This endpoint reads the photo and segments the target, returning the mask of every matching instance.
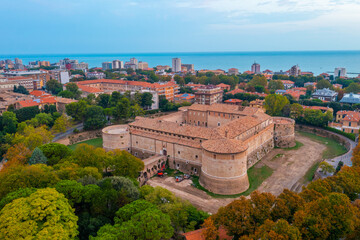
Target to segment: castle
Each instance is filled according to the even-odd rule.
[[[264,113],[262,109],[257,108],[223,104],[204,105],[194,104],[192,106],[180,108],[178,112],[157,118],[149,118],[137,117],[135,121],[127,125],[115,125],[103,129],[103,146],[106,150],[123,149],[142,159],[152,159],[156,156],[165,156],[170,167],[192,175],[197,175],[202,186],[214,193],[227,195],[240,193],[248,189],[249,185],[247,170],[257,162],[275,147],[291,147],[295,145],[294,120],[280,117],[272,117]],[[149,169],[141,174],[140,179],[148,178]],[[156,171],[158,164],[154,164]]]

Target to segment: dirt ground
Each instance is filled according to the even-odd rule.
[[[303,183],[303,177],[306,173],[315,163],[321,159],[322,153],[326,148],[326,146],[300,135],[296,135],[296,140],[304,144],[303,146],[296,150],[291,150],[275,149],[268,154],[256,167],[260,167],[266,165],[274,170],[273,174],[259,186],[258,190],[262,192],[269,192],[275,195],[278,195],[286,188],[296,191],[300,191]],[[236,198],[213,198],[202,191],[192,186],[192,180],[185,180],[180,183],[176,183],[174,178],[169,177],[160,178],[156,177],[148,181],[148,184],[152,186],[159,186],[167,189],[174,193],[177,196],[189,201],[196,207],[210,213],[216,213],[219,208],[226,205],[234,200]]]

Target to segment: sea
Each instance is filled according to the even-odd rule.
[[[167,65],[171,66],[172,62],[172,58],[181,58],[182,64],[194,64],[195,70],[208,69],[220,69],[227,70],[230,68],[238,68],[240,72],[246,71],[251,69],[251,65],[255,62],[261,64],[261,71],[269,69],[275,72],[282,70],[287,71],[294,65],[298,65],[302,71],[312,72],[317,75],[326,72],[330,74],[333,73],[335,68],[340,67],[346,68],[349,76],[358,76],[360,73],[360,51],[277,51],[272,52],[202,52],[170,53],[141,53],[83,54],[32,54],[2,55],[0,52],[0,59],[13,59],[16,57],[22,59],[25,66],[28,62],[37,60],[48,61],[53,63],[65,58],[75,59],[81,62],[87,62],[90,67],[101,67],[102,62],[106,62],[115,60],[128,61],[133,57],[137,58],[140,61],[148,62],[150,67],[161,65]]]

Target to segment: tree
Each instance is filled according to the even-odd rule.
[[[110,95],[108,94],[99,94],[97,98],[96,97],[96,101],[97,105],[98,105],[104,108],[104,109],[110,107],[109,102],[110,104]]]
[[[19,198],[8,204],[0,211],[0,238],[3,239],[73,239],[77,236],[77,221],[78,219],[66,198],[55,190],[50,188],[36,190],[36,192],[25,198]]]
[[[137,104],[136,104],[132,106],[131,106],[129,111],[129,115],[131,118],[135,118],[136,116],[140,116],[145,114],[144,110]]]
[[[290,117],[294,119],[298,119],[302,116],[304,111],[302,106],[301,105],[297,103],[293,103],[290,107]]]
[[[353,230],[354,216],[354,210],[349,199],[346,195],[338,193],[332,193],[332,194],[309,203],[305,206],[305,209],[297,212],[294,217],[294,226],[298,227],[302,235],[302,239],[339,239],[344,237]]]
[[[265,99],[265,108],[268,114],[272,116],[280,116],[281,114],[282,109],[287,105],[289,104],[289,100],[284,96],[277,94],[269,94]]]
[[[276,197],[270,193],[261,193],[257,191],[255,191],[251,193],[250,197],[250,201],[253,208],[251,216],[258,226],[264,223],[266,219],[272,218],[271,217],[271,211],[275,202]]]
[[[71,125],[71,121],[70,123],[69,117],[68,117],[64,114],[61,115],[61,116],[56,119],[52,128],[52,130],[56,133],[64,133],[68,127],[69,128]]]
[[[184,78],[178,75],[175,75],[174,78],[175,82],[181,86],[184,86],[185,85],[185,81]]]
[[[29,92],[28,91],[24,86],[20,85],[18,87],[14,86],[14,90],[13,91],[17,93],[26,94],[24,95],[29,95]]]
[[[147,209],[152,208],[156,209],[156,206],[145,200],[137,200],[133,202],[124,206],[121,208],[116,212],[116,216],[114,220],[116,224],[121,224],[124,222],[131,220],[132,216],[133,216]]]
[[[29,159],[29,163],[30,165],[37,164],[42,163],[40,164],[45,164],[47,163],[47,159],[41,150],[37,147],[36,147],[33,152],[31,158]]]
[[[284,88],[284,87],[283,83],[279,80],[270,80],[269,84],[268,85],[268,89],[273,90],[285,89]]]
[[[52,79],[46,82],[46,90],[50,92],[55,95],[56,95],[63,90],[62,84],[56,80],[54,79]]]
[[[317,82],[319,83],[316,84],[316,88],[319,89],[327,88],[331,89],[332,88],[332,84],[327,80],[323,79]]]
[[[21,188],[17,190],[7,194],[4,198],[1,199],[0,204],[0,210],[4,208],[4,206],[16,199],[21,198],[27,197],[31,195],[33,193],[37,191],[37,189],[35,188]]]
[[[142,94],[141,97],[141,106],[146,109],[148,109],[153,103],[153,99],[152,101],[153,95],[151,93],[147,92],[146,92]]]
[[[111,107],[115,107],[122,98],[121,94],[120,93],[120,92],[115,91],[113,92],[112,93],[110,99],[110,105]]]
[[[55,189],[60,193],[64,194],[64,195],[68,201],[72,208],[76,204],[80,204],[83,200],[83,196],[85,192],[84,186],[76,181],[72,180],[63,180],[59,182],[55,185]]]
[[[65,145],[58,143],[50,143],[42,145],[38,148],[41,150],[48,160],[48,165],[54,165],[58,163],[61,160],[70,156],[71,154],[71,150]]]
[[[34,118],[30,120],[31,125],[35,126],[33,127],[38,127],[44,125],[50,127],[53,125],[54,120],[51,115],[52,114],[42,113],[38,113]]]
[[[266,87],[267,85],[267,80],[265,76],[261,75],[257,75],[255,76],[254,76],[252,80],[248,83],[248,85],[254,87],[259,85],[260,86]]]
[[[330,164],[327,162],[324,161],[320,163],[319,168],[321,168],[323,173],[325,174],[330,173],[330,174],[335,172],[335,168]]]
[[[59,179],[53,171],[51,167],[41,164],[37,164],[35,165],[15,166],[0,172],[0,199],[7,194],[20,188],[32,188],[30,187],[39,188],[44,188],[49,186],[53,186]]]
[[[40,110],[38,106],[33,106],[35,107],[26,107],[19,109],[15,110],[14,113],[15,113],[18,120],[18,122],[23,122],[27,120],[29,120],[35,117],[36,115],[36,114],[40,113]]]
[[[109,163],[108,168],[112,170],[112,174],[118,176],[123,176],[133,178],[137,178],[139,174],[139,172],[143,170],[144,166],[144,163],[138,158],[134,156],[128,152],[123,150],[124,151],[118,150],[114,150],[113,152],[109,152],[109,153],[112,157]]]
[[[85,114],[84,129],[87,130],[93,130],[103,128],[106,124],[107,121],[105,116],[103,108],[99,106],[91,106],[86,109]]]
[[[219,233],[217,227],[215,225],[214,221],[212,217],[208,217],[210,218],[205,219],[204,224],[202,226],[205,230],[204,229],[203,235],[206,240],[214,240],[218,239],[219,236],[218,235]]]
[[[286,220],[281,219],[276,222],[276,223],[270,220],[266,220],[264,224],[260,226],[254,235],[255,235],[255,239],[276,239],[301,240],[301,234],[298,228],[290,225]]]
[[[126,98],[122,98],[117,104],[113,111],[113,115],[116,120],[125,120],[129,118],[130,116],[130,101]]]
[[[126,196],[134,200],[138,199],[140,197],[140,193],[138,189],[134,184],[135,183],[128,178],[119,176],[111,176],[113,177],[108,177],[104,178],[98,182],[98,185],[101,186],[104,182],[109,180],[112,186],[112,188],[116,190],[117,191],[121,191],[126,192]]]
[[[6,111],[2,114],[2,118],[1,122],[3,127],[3,132],[6,133],[12,134],[16,132],[17,128],[17,124],[18,124],[17,118],[15,113]]]
[[[9,148],[4,156],[4,158],[7,161],[4,166],[7,167],[11,165],[22,165],[27,163],[29,158],[30,158],[32,153],[30,149],[29,149],[22,143],[17,143],[19,144],[15,144]]]
[[[81,91],[79,89],[78,85],[75,83],[69,83],[67,84],[66,85],[66,90],[71,92],[76,100],[77,99],[80,97],[81,93]]]
[[[358,83],[352,82],[354,83],[352,83],[345,89],[346,93],[356,93],[360,92],[360,84]]]
[[[66,105],[66,113],[77,121],[83,121],[85,116],[86,110],[88,106],[87,102],[84,100],[79,100],[81,101],[71,103]]]
[[[33,128],[35,127],[28,125],[30,126],[25,126],[25,128],[23,129],[19,129],[17,133],[15,135],[12,141],[12,144],[17,144],[21,143],[31,150],[34,150],[35,148],[47,143],[48,143],[52,140],[53,136],[47,129],[43,126],[37,128]]]
[[[82,167],[95,167],[101,172],[103,171],[104,167],[104,162],[108,159],[107,155],[108,155],[103,148],[96,148],[93,146],[86,144],[79,144],[73,152],[72,156],[74,160],[75,163]]]

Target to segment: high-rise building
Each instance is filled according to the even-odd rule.
[[[135,64],[137,67],[138,65],[138,60],[135,58],[131,58],[130,61],[130,63]]]
[[[172,71],[175,72],[181,72],[181,59],[179,58],[173,58],[172,61]]]
[[[111,62],[103,62],[102,65],[102,69],[104,70],[108,70],[113,69],[113,63]]]
[[[124,68],[124,64],[123,61],[118,60],[114,60],[112,63],[113,70],[114,69],[120,69]]]
[[[251,69],[251,71],[255,73],[256,74],[257,74],[261,73],[260,66],[261,65],[255,62],[256,63],[252,64]]]
[[[15,58],[15,64],[17,64],[22,65],[23,63],[21,59],[17,58]]]
[[[298,65],[293,65],[295,66],[292,66],[289,72],[289,75],[292,76],[297,76],[301,75],[301,71]]]
[[[185,71],[192,72],[194,71],[194,64],[181,64],[182,69],[184,68],[187,70]]]
[[[147,70],[149,67],[147,62],[142,62],[141,60],[138,64],[138,68],[142,70]]]
[[[346,77],[347,73],[346,68],[335,68],[334,74],[334,78],[341,77]]]

